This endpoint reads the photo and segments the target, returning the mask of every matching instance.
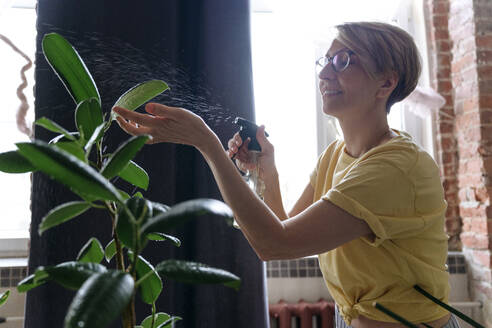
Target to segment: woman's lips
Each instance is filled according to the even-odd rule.
[[[325,95],[332,96],[337,95],[342,93],[342,91],[336,90],[324,90],[322,94],[324,97]]]

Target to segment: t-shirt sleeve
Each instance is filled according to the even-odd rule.
[[[415,206],[415,192],[413,182],[395,165],[384,160],[370,159],[355,165],[340,182],[329,190],[322,198],[329,201],[348,212],[352,215],[366,221],[376,237],[373,241],[364,237],[364,240],[374,246],[378,246],[387,239],[406,238],[416,235],[425,227],[425,221],[420,215],[416,215]]]

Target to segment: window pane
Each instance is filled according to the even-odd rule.
[[[0,40],[0,72],[2,72],[0,80],[0,94],[2,115],[0,117],[0,152],[3,152],[16,149],[15,142],[30,141],[27,136],[18,131],[16,124],[16,112],[21,102],[15,92],[22,82],[20,75],[21,68],[28,62],[4,42]],[[7,237],[27,236],[31,215],[29,207],[30,203],[30,174],[6,174],[0,172],[0,180],[2,188],[0,188],[0,207],[3,211],[2,218],[0,222],[0,238]],[[23,52],[33,60],[35,51],[35,42],[36,32],[35,28],[36,16],[34,9],[9,8],[0,13],[0,34],[8,38]],[[24,90],[30,106],[27,117],[28,125],[33,121],[34,113],[33,104],[34,66],[26,72],[28,86]]]

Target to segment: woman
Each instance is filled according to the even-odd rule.
[[[399,28],[384,23],[348,23],[337,26],[338,35],[324,57],[317,61],[324,112],[337,118],[343,131],[344,140],[332,143],[321,156],[302,195],[288,214],[283,208],[274,156],[274,149],[265,136],[263,126],[258,129],[257,139],[263,148],[258,165],[266,187],[263,203],[249,188],[230,159],[234,156],[240,170],[253,169],[246,146],[237,133],[229,142],[226,153],[217,137],[200,117],[187,110],[153,103],[147,104],[146,110],[150,115],[136,113],[120,108],[113,108],[120,116],[117,121],[124,130],[133,135],[148,134],[153,137],[150,143],[167,142],[192,145],[201,152],[211,168],[225,202],[230,206],[244,235],[262,260],[288,259],[317,254],[326,284],[336,303],[337,327],[404,327],[373,307],[373,302],[378,302],[416,324],[425,323],[433,327],[459,327],[454,317],[413,289],[416,284],[444,302],[448,301],[449,285],[445,264],[447,255],[447,237],[444,231],[444,215],[446,208],[438,168],[430,156],[415,145],[407,134],[388,128],[387,114],[394,103],[402,100],[416,87],[421,68],[418,52],[411,36]]]

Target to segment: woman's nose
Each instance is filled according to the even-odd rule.
[[[320,79],[328,80],[332,80],[334,79],[336,74],[334,70],[333,71],[333,67],[330,62],[329,64],[325,65],[318,75]]]

